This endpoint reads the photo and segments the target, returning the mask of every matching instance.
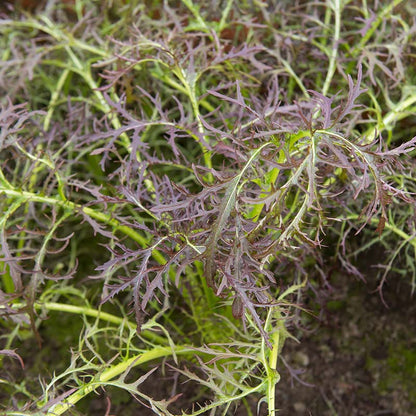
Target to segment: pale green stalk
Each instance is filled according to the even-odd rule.
[[[46,416],[57,416],[61,415],[74,406],[78,402],[92,392],[101,385],[106,385],[106,383],[128,370],[129,368],[144,364],[150,361],[170,356],[174,353],[180,355],[191,353],[195,353],[191,348],[176,347],[174,352],[171,347],[156,347],[151,350],[136,355],[120,363],[109,367],[100,373],[97,374],[93,381],[82,386],[61,403],[54,406],[46,412]]]
[[[111,215],[95,210],[92,208],[83,206],[67,200],[63,200],[47,196],[43,196],[27,191],[18,191],[14,189],[2,188],[4,189],[0,189],[0,194],[4,193],[6,195],[12,198],[19,198],[25,202],[37,202],[60,207],[67,211],[70,211],[74,213],[83,212],[90,217],[96,220],[106,224],[112,227],[116,230],[128,236],[138,243],[143,247],[148,247],[148,240],[140,234],[128,226],[122,225],[120,223],[117,219],[111,217]],[[156,249],[151,253],[155,260],[162,264],[166,264],[166,260],[160,252]]]
[[[203,138],[205,136],[204,132],[204,128],[202,122],[200,118],[200,114],[198,100],[196,94],[196,84],[197,74],[187,74],[183,68],[178,66],[178,67],[174,72],[184,86],[186,93],[190,100],[193,111],[194,117],[197,123],[198,127],[198,131]],[[203,154],[205,165],[208,169],[212,169],[211,154],[205,147],[202,143],[200,143]],[[212,175],[210,172],[207,176],[211,182],[213,180]]]
[[[334,12],[335,22],[333,40],[333,44],[330,57],[328,70],[326,78],[322,90],[322,95],[326,96],[330,87],[336,67],[336,61],[338,53],[338,46],[340,39],[341,17],[341,0],[328,0],[330,5],[329,7],[333,9]]]
[[[381,130],[391,128],[392,124],[398,120],[403,113],[411,111],[412,107],[411,107],[416,101],[416,92],[406,99],[400,102],[390,111],[384,116],[382,120],[381,125],[375,126],[369,129],[365,134],[366,139],[365,142],[370,144],[376,138],[376,134],[379,134]]]
[[[70,71],[67,67],[62,73],[56,85],[56,87],[52,93],[51,98],[49,104],[49,108],[46,116],[43,123],[43,129],[48,132],[53,113],[57,104],[60,94],[69,74],[70,74]]]
[[[33,306],[35,309],[62,312],[80,315],[87,316],[111,323],[112,323],[118,326],[122,326],[126,325],[130,330],[137,330],[137,324],[126,319],[126,318],[107,313],[87,306],[77,306],[63,303],[53,302],[43,302],[39,301],[34,303]],[[164,345],[168,344],[168,340],[165,338],[149,330],[155,326],[154,321],[144,323],[141,327],[141,333],[140,335],[158,344]],[[22,309],[28,306],[24,303],[17,302],[10,305],[13,309]],[[5,308],[0,305],[0,310]]]

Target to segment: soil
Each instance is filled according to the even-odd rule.
[[[300,344],[288,343],[283,352],[283,356],[292,368],[305,371],[299,378],[302,382],[294,379],[287,370],[282,373],[282,381],[277,390],[280,415],[347,416],[416,416],[416,304],[411,294],[409,282],[399,277],[390,279],[384,288],[383,295],[387,308],[375,290],[377,283],[375,276],[367,275],[367,283],[352,281],[350,277],[338,275],[334,290],[334,297],[327,303],[319,326],[312,333],[300,335]],[[302,384],[311,383],[313,387]]]

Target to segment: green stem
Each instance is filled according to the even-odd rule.
[[[379,133],[383,129],[388,129],[393,122],[396,121],[397,117],[400,116],[400,113],[412,106],[416,101],[416,94],[412,94],[412,95],[403,101],[399,102],[395,107],[384,116],[381,123],[377,126],[370,129],[365,133],[366,139],[365,143],[369,143],[375,139],[376,133]]]
[[[22,199],[33,202],[45,203],[51,205],[62,207],[65,211],[78,212],[82,212],[91,218],[101,222],[114,228],[115,230],[120,232],[131,238],[143,247],[148,247],[148,240],[140,234],[129,227],[124,225],[121,225],[117,219],[113,218],[109,215],[95,210],[89,207],[83,207],[80,205],[70,201],[46,196],[41,196],[32,192],[22,191],[17,191],[14,189],[0,189],[0,194],[3,193],[10,197]],[[166,260],[162,254],[156,249],[151,252],[153,257],[159,264],[163,265],[166,264]]]
[[[272,349],[268,348],[264,339],[262,341],[262,359],[263,365],[266,371],[267,391],[268,416],[275,416],[276,412],[276,385],[280,380],[280,375],[277,371],[277,360],[285,341],[287,334],[279,308],[275,307],[276,308],[270,308],[265,324],[265,328],[272,330],[272,317],[276,326],[271,337]]]
[[[331,52],[329,66],[327,74],[324,85],[321,93],[325,96],[328,92],[333,76],[335,72],[336,65],[336,61],[338,50],[338,45],[340,38],[341,14],[341,0],[333,0],[333,8],[335,16],[335,23],[333,45]]]
[[[51,311],[63,312],[87,316],[95,318],[118,325],[119,326],[125,325],[132,330],[136,330],[137,324],[124,318],[85,306],[82,307],[73,305],[55,302],[34,302],[33,307],[39,310],[45,309]],[[164,345],[168,344],[168,341],[163,337],[148,330],[152,328],[153,322],[144,323],[141,328],[142,330],[141,335],[153,342]],[[26,307],[26,303],[14,303],[10,306],[15,309],[22,309]],[[0,310],[4,307],[0,306]]]
[[[188,79],[190,78],[180,66],[175,73],[180,80],[184,86],[191,103],[192,108],[194,115],[194,117],[197,122],[198,127],[198,131],[201,135],[201,137],[204,137],[204,128],[200,118],[200,114],[198,100],[196,96],[195,85],[196,76],[192,79]],[[212,167],[211,154],[205,147],[202,143],[200,143],[203,154],[205,166],[209,169],[213,168]],[[213,177],[210,172],[207,176],[209,181],[213,181]]]
[[[66,81],[70,73],[71,72],[69,68],[66,68],[62,73],[56,85],[56,89],[53,91],[49,104],[48,112],[44,120],[43,125],[43,129],[48,132],[53,113],[57,104],[59,97],[59,96]]]
[[[174,354],[179,355],[186,354],[191,352],[196,353],[189,348],[181,347],[175,347],[175,351],[170,347],[156,347],[151,350],[134,356],[116,365],[111,366],[96,376],[92,382],[82,386],[74,393],[62,402],[52,407],[46,414],[46,416],[57,416],[61,415],[74,406],[78,402],[101,385],[113,379],[129,369],[130,367],[134,367],[162,357],[168,357]]]

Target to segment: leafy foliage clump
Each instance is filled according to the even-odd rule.
[[[269,414],[275,413],[275,385],[279,381],[278,358],[288,331],[302,307],[302,288],[313,288],[322,277],[327,285],[330,268],[341,266],[347,273],[362,277],[354,258],[365,248],[381,243],[390,257],[379,282],[380,295],[392,265],[413,271],[410,283],[414,289],[414,161],[415,137],[396,127],[410,119],[416,100],[414,92],[414,23],[404,2],[397,1],[385,6],[344,1],[242,4],[229,0],[219,7],[215,3],[112,1],[100,5],[88,0],[39,5],[37,14],[28,14],[10,4],[0,17],[3,57],[0,67],[1,110],[0,115],[0,187],[1,301],[6,330],[7,356],[18,357],[10,346],[20,345],[28,328],[41,346],[45,313],[58,310],[83,316],[83,334],[67,334],[77,343],[69,367],[33,395],[25,389],[26,402],[14,398],[6,406],[11,409],[24,402],[25,412],[41,409],[39,414],[61,414],[99,386],[117,386],[140,398],[155,414],[170,414],[177,396],[159,402],[139,389],[154,370],[149,370],[132,383],[125,381],[133,367],[172,356],[177,372],[211,391],[208,403],[185,404],[188,414],[225,414],[231,405],[255,394],[263,395]],[[361,233],[362,248],[354,247],[348,236]],[[178,356],[188,357],[197,370],[182,367]],[[126,316],[133,311],[134,325]],[[10,391],[18,384],[8,380]]]

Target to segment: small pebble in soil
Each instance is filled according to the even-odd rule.
[[[308,355],[303,352],[299,351],[300,352],[296,352],[294,356],[294,361],[299,365],[300,365],[304,367],[308,366],[309,362],[310,362],[309,357]]]
[[[306,410],[306,406],[305,404],[300,402],[297,402],[293,404],[293,407],[296,413],[304,413]]]

